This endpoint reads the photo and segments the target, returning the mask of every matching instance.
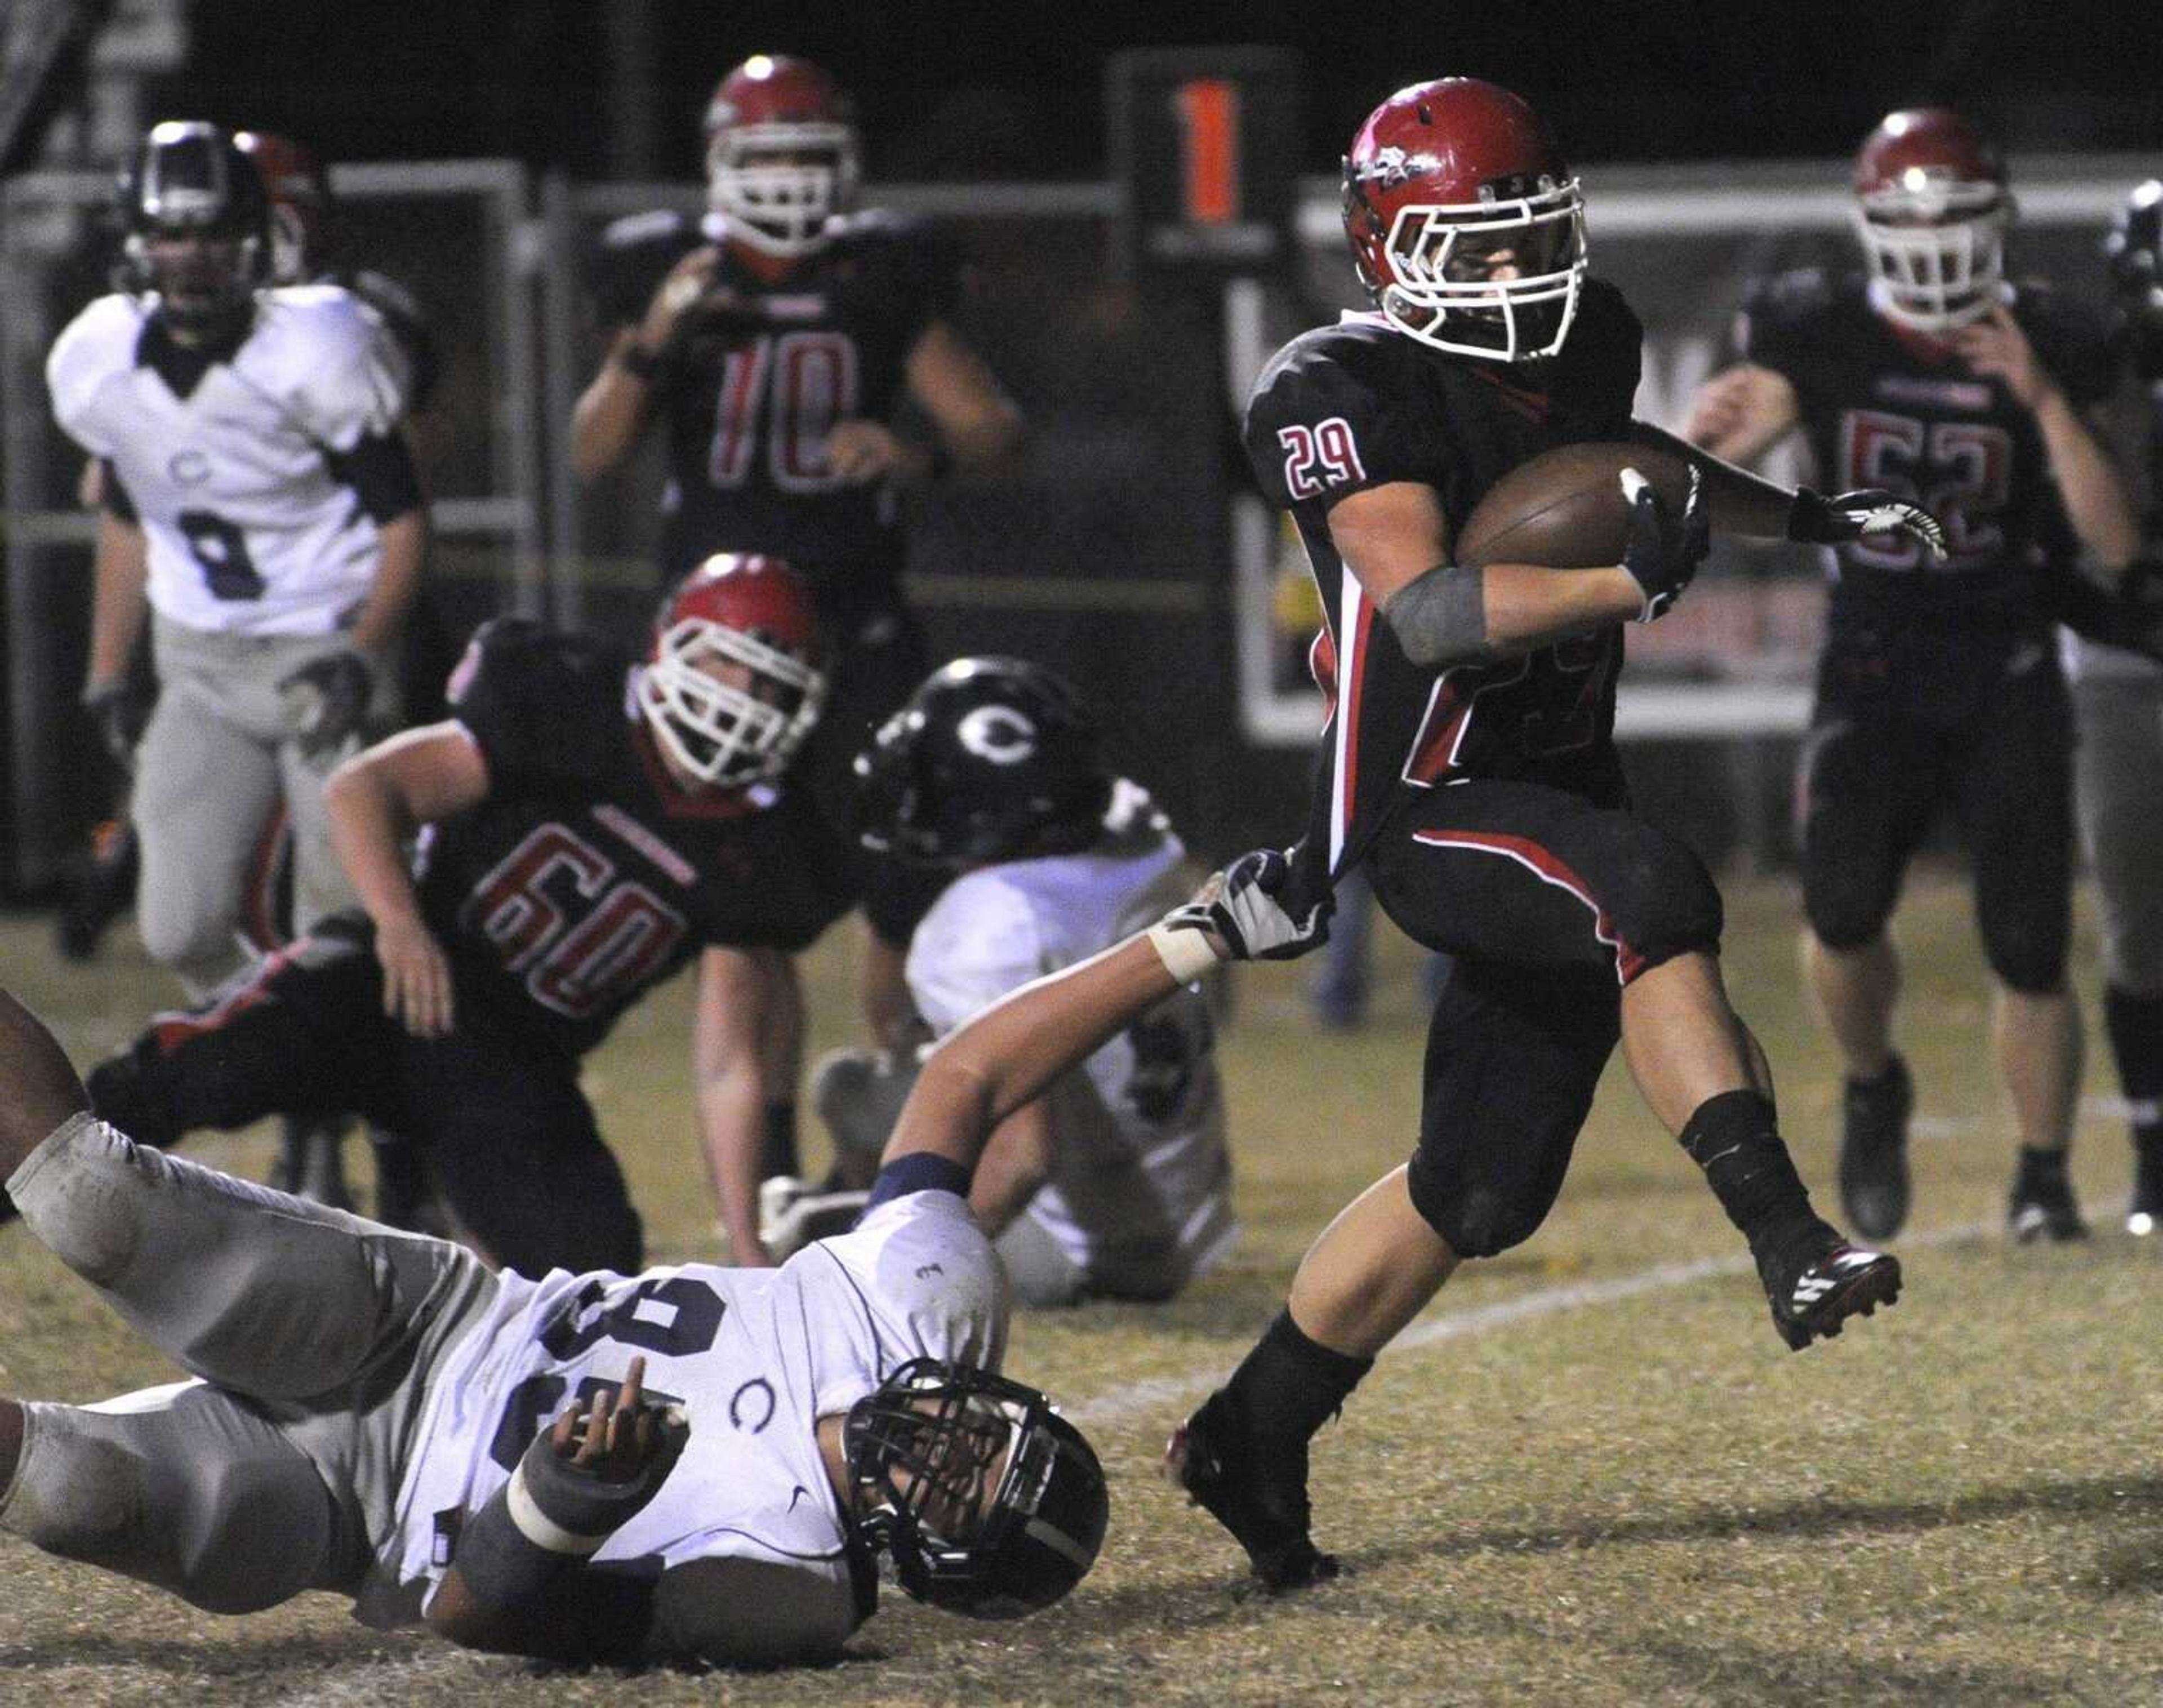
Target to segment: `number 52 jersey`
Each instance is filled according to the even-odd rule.
[[[177,346],[157,315],[155,296],[109,295],[92,303],[63,331],[47,359],[48,387],[58,422],[86,450],[105,461],[122,490],[107,494],[108,507],[139,522],[147,540],[149,603],[162,617],[191,629],[261,635],[328,633],[366,594],[380,558],[377,520],[414,508],[420,500],[401,447],[391,437],[407,390],[407,363],[377,316],[343,288],[305,285],[262,291],[245,332],[220,347]]]

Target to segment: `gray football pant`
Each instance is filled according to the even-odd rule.
[[[358,1592],[390,1527],[432,1370],[494,1297],[497,1281],[470,1253],[443,1241],[390,1229],[244,1182],[133,1142],[87,1114],[73,1118],[44,1141],[5,1184],[28,1227],[145,1338],[199,1379],[86,1407],[30,1403],[16,1477],[0,1496],[0,1525],[48,1552],[146,1580],[214,1612],[254,1611],[309,1587]]]
[[[2140,996],[2163,996],[2163,673],[2084,677],[2073,684],[2079,736],[2075,755],[2077,821],[2084,853],[2097,879],[2106,976],[2113,987]]]
[[[193,630],[158,617],[152,626],[160,697],[136,756],[132,810],[142,850],[137,919],[148,953],[179,975],[193,998],[202,998],[240,969],[249,956],[238,935],[266,833],[282,800],[292,834],[295,930],[303,933],[326,914],[352,905],[355,898],[332,848],[322,791],[329,773],[359,742],[311,758],[301,752],[280,682],[312,659],[351,648],[344,635],[247,637]],[[392,687],[380,659],[369,659],[378,685],[376,711],[387,711]]]

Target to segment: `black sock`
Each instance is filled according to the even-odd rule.
[[[2163,1152],[2163,996],[2143,996],[2112,985],[2106,989],[2104,1001],[2106,1027],[2123,1093],[2130,1108],[2132,1138],[2136,1149],[2145,1154]]]
[[[1710,1098],[1692,1114],[1679,1140],[1684,1150],[1699,1164],[1725,1212],[1754,1248],[1765,1239],[1816,1222],[1807,1194],[1777,1129],[1771,1100],[1755,1090],[1741,1089]]]
[[[792,1100],[768,1102],[764,1107],[759,1176],[762,1180],[777,1176],[797,1176],[800,1171],[797,1138],[796,1103]]]
[[[1251,1438],[1303,1444],[1342,1405],[1373,1365],[1373,1359],[1349,1356],[1315,1343],[1296,1325],[1287,1307],[1278,1315],[1224,1387],[1223,1397],[1227,1407]]]

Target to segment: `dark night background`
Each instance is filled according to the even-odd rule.
[[[1543,111],[1574,158],[1610,161],[1844,155],[1888,107],[1944,99],[1982,118],[2010,149],[2145,149],[2163,144],[2163,8],[2145,1],[2058,6],[1989,0],[1763,4],[1096,5],[1024,1],[992,7],[920,3],[571,4],[546,0],[410,6],[222,0],[192,8],[190,65],[166,106],[288,133],[342,159],[506,155],[587,176],[696,176],[702,104],[721,71],[753,50],[797,51],[828,65],[856,94],[867,136],[868,176],[885,180],[1095,178],[1104,173],[1103,61],[1122,45],[1256,42],[1299,49],[1309,74],[1307,170],[1327,171],[1360,117],[1394,86],[1443,72],[1483,76],[1517,89]]]

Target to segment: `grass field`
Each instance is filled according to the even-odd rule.
[[[893,1592],[840,1667],[788,1678],[554,1673],[362,1630],[327,1595],[244,1620],[222,1620],[0,1537],[0,1703],[406,1703],[804,1702],[1708,1704],[2163,1702],[2163,1250],[2118,1232],[2130,1165],[2100,1044],[2092,1046],[2076,1176],[2098,1237],[2077,1248],[2011,1249],[1997,1230],[2014,1144],[1988,1058],[1981,977],[1963,890],[1945,873],[1920,873],[1899,922],[1909,975],[1902,1037],[1919,1081],[1916,1227],[1901,1245],[1910,1281],[1901,1306],[1798,1358],[1778,1344],[1739,1244],[1689,1164],[1611,1071],[1558,1210],[1528,1247],[1462,1273],[1316,1443],[1317,1539],[1345,1554],[1343,1580],[1290,1600],[1251,1594],[1234,1547],[1155,1477],[1166,1429],[1235,1360],[1277,1306],[1300,1251],[1332,1211],[1410,1148],[1422,1025],[1409,956],[1393,947],[1370,1026],[1344,1038],[1311,1031],[1294,967],[1247,975],[1225,1040],[1244,1239],[1231,1265],[1167,1307],[1097,1307],[1018,1322],[1010,1368],[1064,1399],[1099,1443],[1113,1482],[1113,1527],[1099,1569],[1067,1604],[1022,1627],[974,1627],[916,1609]],[[714,1254],[684,1096],[687,993],[679,985],[635,1014],[589,1070],[605,1128],[626,1158],[659,1259]],[[1730,883],[1729,983],[1778,1071],[1783,1122],[1806,1177],[1830,1200],[1837,1080],[1800,1003],[1786,885]],[[14,1229],[0,1234],[0,1391],[85,1399],[170,1375],[43,1252]],[[0,968],[84,1061],[122,1042],[165,988],[128,941],[87,969],[55,964],[40,919],[0,919]],[[811,958],[815,1048],[846,1039],[852,926]],[[207,1139],[192,1154],[259,1175],[268,1138]],[[2078,949],[2092,1019],[2092,940]]]

